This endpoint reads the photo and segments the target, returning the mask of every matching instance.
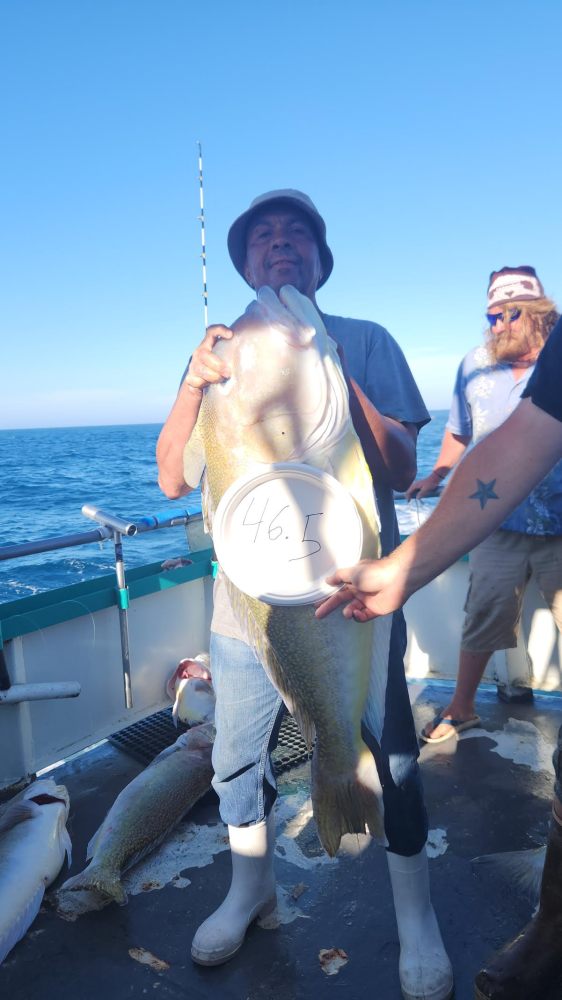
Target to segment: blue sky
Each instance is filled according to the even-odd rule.
[[[255,2],[242,0],[3,0],[0,6],[0,69],[3,98],[0,209],[2,216],[0,323],[4,375],[0,404],[0,428],[164,421],[187,359],[203,333],[196,140],[204,146],[210,321],[230,323],[242,312],[251,294],[229,262],[225,243],[228,226],[256,194],[281,186],[308,191],[325,217],[336,266],[318,301],[324,311],[373,319],[385,325],[402,345],[430,408],[447,407],[458,360],[483,334],[487,274],[501,265],[534,264],[549,294],[562,304],[561,191],[561,90],[559,68],[562,7],[558,0],[444,2],[437,0]]]

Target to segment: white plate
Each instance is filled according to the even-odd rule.
[[[335,590],[325,584],[325,578],[339,567],[352,565],[361,558],[363,535],[361,519],[352,496],[333,476],[311,466],[294,463],[278,463],[240,478],[229,487],[221,499],[213,520],[213,540],[218,562],[225,573],[238,589],[269,604],[286,605],[314,603]]]

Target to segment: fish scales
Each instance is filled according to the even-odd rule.
[[[363,558],[380,556],[378,523],[371,477],[349,414],[348,392],[336,349],[311,302],[287,286],[277,298],[271,289],[260,289],[257,299],[233,326],[235,337],[218,343],[216,350],[229,363],[232,374],[227,382],[206,388],[195,434],[184,450],[184,472],[187,483],[196,486],[204,464],[206,473],[203,493],[207,523],[212,527],[212,517],[226,489],[240,477],[275,462],[306,463],[334,475],[353,495],[363,524]],[[295,717],[309,746],[316,737],[312,766],[312,802],[320,839],[330,856],[336,853],[343,833],[364,832],[366,825],[373,835],[381,835],[381,811],[371,757],[361,737],[361,721],[368,695],[373,643],[372,622],[360,626],[338,614],[318,622],[311,606],[272,606],[247,595],[227,581],[233,608],[274,684]]]
[[[88,846],[89,865],[80,873],[65,882],[60,891],[96,890],[122,904],[127,900],[120,876],[159,845],[188,811],[210,787],[213,774],[211,760],[213,726],[195,727],[180,737],[176,743],[161,754],[120,792],[100,828]]]

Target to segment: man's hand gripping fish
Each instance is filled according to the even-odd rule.
[[[289,462],[309,464],[334,476],[354,498],[362,520],[363,537],[362,559],[380,556],[379,530],[371,477],[350,417],[348,392],[336,349],[311,301],[289,285],[276,294],[266,286],[233,326],[234,338],[218,342],[214,350],[229,363],[232,376],[224,383],[207,387],[202,401],[197,426],[184,452],[184,480],[194,488],[207,468],[203,494],[207,521],[212,531],[212,516],[228,486],[254,470],[257,476],[270,463]],[[309,747],[316,736],[312,767],[312,803],[320,839],[329,856],[336,854],[343,834],[369,831],[379,837],[382,827],[374,761],[361,736],[361,718],[373,719],[372,730],[380,735],[382,707],[368,704],[374,631],[381,629],[376,654],[385,675],[389,632],[385,619],[359,626],[337,614],[319,622],[311,605],[271,606],[240,591],[227,581],[233,609],[273,683],[296,720]]]

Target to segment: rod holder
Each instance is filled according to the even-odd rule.
[[[14,684],[6,690],[0,690],[0,706],[4,704],[16,704],[28,701],[38,701],[69,698],[73,698],[79,696],[81,692],[81,686],[79,682],[48,682],[46,683]]]
[[[103,526],[118,532],[123,535],[131,537],[137,533],[137,527],[135,523],[126,520],[118,516],[105,511],[91,504],[86,504],[81,507],[82,514],[90,519],[96,521]]]

